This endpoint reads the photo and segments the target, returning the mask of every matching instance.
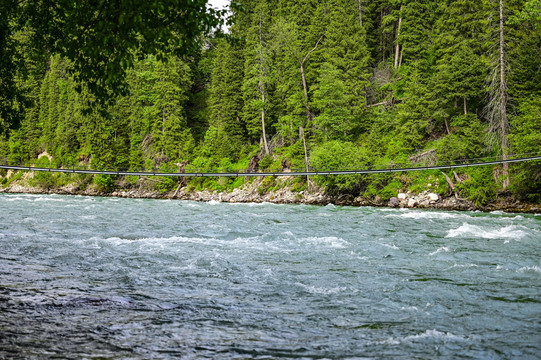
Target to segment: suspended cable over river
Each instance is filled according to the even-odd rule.
[[[89,174],[115,175],[150,176],[189,177],[252,177],[283,176],[346,175],[368,174],[381,173],[404,172],[432,170],[445,170],[458,168],[484,166],[540,160],[541,156],[529,156],[509,159],[502,159],[487,161],[467,162],[451,164],[423,166],[391,167],[378,169],[373,168],[359,169],[341,169],[327,170],[329,169],[317,170],[313,169],[308,171],[273,171],[257,172],[248,170],[232,172],[212,170],[180,172],[138,171],[110,170],[100,170],[69,168],[60,168],[42,167],[22,165],[0,165],[0,169],[6,169],[28,171],[55,172],[66,173]]]

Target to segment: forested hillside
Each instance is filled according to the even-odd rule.
[[[334,169],[388,167],[404,164],[440,164],[487,157],[504,157],[541,152],[541,2],[537,0],[370,0],[242,0],[233,10],[233,22],[227,35],[199,37],[198,48],[184,56],[165,59],[159,52],[134,59],[127,68],[126,89],[104,101],[96,98],[95,84],[82,82],[72,70],[74,64],[60,55],[32,58],[21,48],[18,54],[29,70],[16,76],[15,85],[22,99],[10,105],[21,113],[20,122],[0,118],[0,162],[30,163],[46,150],[55,166],[85,165],[95,169],[206,169],[237,170]],[[462,195],[481,203],[493,200],[499,191],[508,191],[531,201],[541,200],[541,163],[529,162],[525,164],[460,170],[447,174]],[[309,180],[328,192],[389,198],[401,190],[421,191],[429,183],[443,194],[451,191],[443,173],[435,172],[338,177],[315,177]],[[192,180],[193,186],[214,188],[231,186],[227,179]],[[18,47],[25,46],[27,34],[22,30],[16,34]],[[306,188],[306,178],[296,185],[298,189]]]

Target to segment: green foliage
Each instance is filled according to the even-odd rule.
[[[44,150],[55,158],[55,166],[79,166],[97,169],[176,170],[181,167],[188,171],[245,171],[254,155],[264,154],[258,168],[269,171],[306,169],[389,167],[409,164],[414,155],[434,149],[439,163],[486,157],[497,153],[485,134],[494,130],[487,113],[487,86],[493,73],[491,54],[496,47],[493,4],[489,0],[409,1],[385,0],[372,1],[330,0],[325,2],[281,0],[234,2],[229,36],[208,35],[209,26],[219,22],[218,14],[204,9],[205,1],[199,0],[184,4],[172,1],[122,3],[112,7],[86,2],[77,3],[61,0],[53,6],[48,3],[7,0],[0,4],[0,151],[2,161],[31,162]],[[539,153],[541,108],[541,30],[537,0],[505,2],[506,19],[505,28],[510,153]],[[418,193],[428,188],[443,195],[449,190],[441,173],[420,173],[314,177],[314,181],[331,193],[347,192],[386,199],[403,189]],[[510,190],[526,200],[541,201],[540,162],[511,165]],[[460,192],[480,203],[489,202],[502,187],[489,172],[472,172]],[[208,178],[189,180],[190,188],[228,191],[250,180]],[[49,188],[74,180],[81,188],[89,185],[89,178],[43,173],[35,175],[34,183]],[[94,177],[95,186],[109,192],[116,186],[114,176]],[[172,179],[162,179],[152,185],[162,192],[171,191],[179,183]],[[261,192],[273,191],[284,184],[279,181],[264,180]],[[304,191],[308,182],[303,177],[288,184],[296,191]],[[99,16],[81,32],[80,26],[90,13]],[[133,187],[138,179],[125,179],[124,183]]]
[[[452,162],[453,160],[472,159],[478,158],[483,156],[487,153],[488,145],[483,141],[486,137],[484,134],[484,127],[475,114],[468,114],[454,117],[450,124],[452,130],[451,134],[442,138],[436,142],[435,146],[437,154],[438,160],[442,162]]]
[[[400,191],[403,187],[403,184],[397,179],[394,180],[390,182],[381,190],[380,195],[383,200],[388,200],[392,197],[396,196]]]
[[[20,171],[18,172],[17,172],[12,176],[9,178],[6,177],[2,178],[2,185],[5,187],[9,186],[12,183],[17,181],[21,179],[24,173],[25,172]]]
[[[312,104],[313,108],[319,111],[319,115],[314,119],[314,123],[316,130],[316,139],[320,139],[326,141],[337,139],[349,139],[353,126],[353,121],[348,109],[348,104],[345,92],[346,90],[344,83],[339,79],[340,71],[328,63],[324,63],[320,71],[319,85],[313,93],[314,97]]]
[[[75,187],[79,189],[80,190],[85,190],[91,184],[93,180],[93,176],[89,174],[81,174],[78,173],[74,174],[70,174],[71,176],[70,180],[74,183]]]
[[[520,105],[518,115],[512,118],[511,123],[514,130],[510,137],[510,143],[517,154],[539,154],[541,141],[541,96],[530,96]],[[511,188],[524,199],[538,203],[541,202],[541,161],[532,161],[514,165],[512,169],[513,176],[511,180]]]
[[[427,171],[411,173],[408,176],[408,190],[414,193],[418,194],[426,190],[444,196],[448,195],[448,184],[442,172],[438,170],[433,170],[431,171]],[[450,177],[453,177],[452,172]]]
[[[497,185],[494,181],[494,175],[493,177],[494,167],[485,166],[473,169],[472,167],[465,171],[469,177],[467,180],[462,183],[457,184],[457,187],[460,191],[461,195],[473,201],[477,205],[485,205],[495,199],[497,191]]]
[[[365,168],[369,163],[369,159],[365,151],[354,143],[348,142],[341,142],[335,140],[323,144],[314,148],[311,154],[310,161],[312,168],[316,170],[347,170],[353,167],[358,168]],[[314,181],[319,185],[324,187],[328,192],[343,191],[353,191],[359,186],[360,175],[338,175],[334,176],[315,176]]]
[[[272,156],[266,155],[259,161],[259,167],[261,170],[265,170],[269,168],[272,164],[273,163],[273,159]]]
[[[116,179],[116,175],[100,174],[94,177],[94,183],[100,191],[108,192],[112,190],[113,190],[115,183]]]
[[[177,179],[172,177],[162,177],[156,184],[156,189],[161,193],[165,193],[174,190],[178,184]]]
[[[2,49],[0,83],[1,119],[8,120],[11,125],[15,125],[18,107],[16,103],[24,99],[14,80],[20,75],[25,76],[31,65],[21,55],[22,46],[17,38],[18,30],[28,31],[27,50],[26,56],[36,58],[45,54],[58,54],[70,60],[71,64],[67,70],[80,83],[88,83],[89,90],[101,104],[114,104],[114,95],[127,94],[126,71],[134,66],[136,59],[150,54],[157,55],[159,60],[166,59],[173,53],[186,54],[193,52],[198,45],[197,38],[203,33],[207,33],[221,22],[220,16],[225,14],[208,8],[206,0],[196,0],[182,3],[170,0],[158,1],[138,1],[122,2],[110,7],[98,2],[79,2],[60,0],[52,3],[9,1],[0,2],[0,45]]]

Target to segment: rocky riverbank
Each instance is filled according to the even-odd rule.
[[[211,201],[237,203],[259,203],[263,202],[287,204],[299,204],[322,205],[332,204],[340,206],[372,206],[398,208],[425,208],[449,210],[474,211],[496,211],[534,213],[541,213],[541,204],[535,204],[519,201],[510,195],[500,196],[495,201],[484,206],[477,206],[471,201],[453,196],[443,197],[435,193],[424,191],[419,194],[407,193],[398,193],[396,197],[391,197],[388,201],[380,198],[368,199],[360,196],[356,197],[348,194],[330,195],[316,189],[309,191],[294,192],[287,187],[274,191],[262,193],[258,187],[257,181],[228,192],[208,191],[210,190],[194,191],[187,187],[179,188],[174,191],[163,192],[141,188],[119,189],[108,191],[101,191],[92,186],[82,189],[73,184],[51,189],[29,186],[23,183],[16,183],[0,189],[0,193],[60,194],[94,196],[109,196],[127,198],[172,199],[208,202]]]

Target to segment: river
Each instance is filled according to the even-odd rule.
[[[541,355],[541,219],[539,215],[346,207],[261,204],[200,203],[183,201],[48,195],[0,194],[0,359],[86,358],[91,359],[274,359],[279,358],[330,359],[539,359]]]

